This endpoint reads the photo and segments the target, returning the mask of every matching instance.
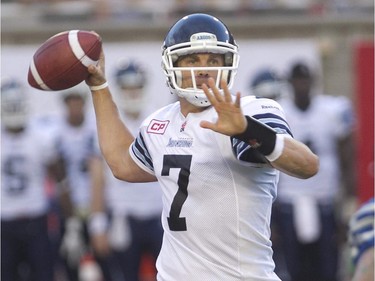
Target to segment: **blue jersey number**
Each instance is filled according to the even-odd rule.
[[[24,169],[24,165],[25,161],[24,157],[20,156],[14,156],[6,159],[3,166],[4,179],[4,183],[5,189],[9,195],[16,195],[22,193],[26,188],[28,179]]]

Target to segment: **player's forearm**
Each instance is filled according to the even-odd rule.
[[[106,88],[99,91],[92,92],[93,102],[95,111],[100,148],[106,161],[114,173],[118,169],[124,165],[123,161],[125,160],[124,155],[128,153],[128,149],[134,139],[133,135],[128,130],[120,118],[117,107],[113,100],[109,90]]]
[[[292,176],[300,178],[305,179],[309,178],[313,176],[318,172],[319,166],[319,160],[317,156],[311,152],[311,150],[303,144],[291,138],[284,138],[284,144],[283,151],[280,157],[273,162],[272,163],[273,166],[283,172]]]

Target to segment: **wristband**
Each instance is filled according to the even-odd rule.
[[[93,91],[98,91],[103,89],[107,87],[108,87],[108,83],[107,81],[102,84],[97,86],[89,86],[90,90]]]
[[[247,120],[247,127],[243,133],[232,136],[235,138],[250,144],[252,148],[256,149],[264,155],[266,156],[271,154],[274,150],[276,142],[276,132],[270,127],[262,123],[254,118],[249,116],[244,116]]]
[[[97,212],[90,215],[88,227],[88,230],[90,234],[98,234],[105,233],[107,229],[108,225],[108,220],[107,215],[103,212]]]
[[[268,161],[272,162],[279,158],[281,155],[283,151],[284,145],[284,140],[286,136],[287,135],[281,134],[277,134],[276,136],[276,140],[274,149],[271,153],[271,154],[265,156],[265,157]]]

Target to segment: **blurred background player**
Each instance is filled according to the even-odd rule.
[[[249,90],[250,94],[255,96],[259,98],[267,98],[279,101],[287,96],[288,87],[288,83],[282,75],[281,75],[275,70],[269,67],[264,67],[256,71],[254,76],[250,77]],[[275,273],[283,280],[289,280],[290,277],[287,270],[286,265],[285,258],[283,253],[282,240],[279,233],[278,224],[274,222],[277,221],[277,211],[272,211],[271,218],[271,235],[272,247],[274,251],[273,256],[275,263]],[[272,209],[277,208],[277,203],[273,203]]]
[[[374,196],[372,198],[363,203],[360,207],[351,217],[349,224],[349,245],[351,249],[351,255],[354,268],[354,272],[352,281],[374,281],[374,241],[375,237],[374,226],[374,215],[375,207]]]
[[[279,101],[285,112],[287,119],[296,139],[306,144],[320,158],[320,170],[314,177],[303,181],[281,173],[278,188],[278,195],[275,206],[274,215],[275,223],[277,223],[281,241],[284,251],[287,267],[292,281],[305,280],[333,281],[338,280],[338,265],[340,241],[340,236],[344,230],[340,228],[341,220],[338,214],[350,200],[353,196],[354,187],[353,150],[352,136],[353,130],[353,114],[350,101],[345,97],[337,97],[320,94],[314,84],[316,77],[305,63],[297,62],[291,66],[289,80],[291,87],[291,97]]]
[[[65,262],[67,270],[68,277],[70,281],[76,281],[79,277],[80,262],[88,255],[93,255],[90,245],[90,238],[87,229],[87,222],[92,206],[103,203],[94,201],[92,197],[93,190],[97,189],[101,189],[104,182],[103,164],[100,152],[96,139],[96,126],[94,121],[85,110],[85,93],[78,88],[74,88],[63,93],[63,101],[66,111],[64,116],[57,122],[58,140],[58,148],[65,165],[67,173],[67,179],[70,188],[64,194],[64,199],[62,206],[65,218],[63,237],[61,243],[60,252]],[[96,259],[101,266],[106,281],[110,280],[109,274],[106,268],[106,257],[96,256]]]
[[[250,93],[258,97],[267,98],[272,99],[276,101],[284,97],[287,89],[287,84],[285,80],[274,70],[269,68],[263,68],[258,70],[254,76],[250,80]]]
[[[28,96],[23,87],[19,82],[12,79],[4,78],[1,82],[1,202],[1,280],[5,281],[22,280],[28,280],[49,281],[53,280],[53,257],[51,241],[49,236],[47,219],[49,211],[49,199],[45,187],[47,176],[62,184],[64,173],[59,160],[53,133],[29,116]]]
[[[147,183],[130,183],[115,179],[108,167],[107,174],[105,195],[110,218],[107,235],[113,255],[124,279],[128,281],[147,281],[156,280],[155,262],[161,247],[163,232],[161,222],[162,203],[160,186],[157,182]],[[133,133],[137,132],[141,123],[148,113],[144,111],[147,103],[147,75],[142,65],[134,60],[121,60],[117,66],[114,73],[116,85],[118,86],[116,98],[119,105],[121,118],[125,120],[129,128]],[[98,226],[103,213],[92,213],[92,232],[99,238],[104,229]]]

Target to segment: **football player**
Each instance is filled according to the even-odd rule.
[[[288,270],[292,280],[337,280],[339,256],[339,234],[346,232],[345,227],[340,231],[340,220],[337,210],[346,208],[350,205],[343,204],[354,201],[354,189],[353,144],[352,140],[354,123],[350,100],[342,96],[331,96],[320,93],[316,83],[316,74],[306,62],[298,61],[291,65],[288,79],[291,86],[290,98],[283,99],[279,102],[285,110],[285,114],[289,124],[293,129],[294,137],[308,146],[320,159],[320,169],[316,176],[304,181],[299,180],[284,174],[280,174],[279,190],[276,205],[277,221]]]
[[[375,206],[374,196],[362,204],[356,212],[351,217],[349,223],[349,243],[351,255],[354,267],[354,274],[352,281],[370,281],[374,280],[374,247],[375,235],[374,226],[375,222],[374,218]]]
[[[1,208],[1,280],[18,280],[17,274],[31,280],[49,281],[53,279],[53,251],[47,225],[47,219],[49,212],[49,198],[45,188],[47,178],[53,179],[62,184],[64,176],[63,168],[59,159],[53,132],[30,116],[28,96],[22,84],[11,78],[4,78],[1,82]],[[24,272],[19,269],[21,264],[25,265],[29,270]],[[22,276],[28,272],[30,276]]]
[[[274,100],[258,99],[253,96],[241,97],[239,92],[232,97],[229,89],[233,84],[239,61],[238,47],[229,29],[218,19],[208,14],[191,14],[177,21],[167,33],[162,50],[162,64],[170,91],[178,96],[179,101],[158,110],[145,119],[135,139],[119,116],[116,104],[113,100],[104,73],[104,53],[98,66],[89,66],[90,77],[85,81],[91,89],[97,122],[100,145],[105,158],[115,176],[120,179],[131,182],[146,182],[158,180],[162,190],[163,207],[162,220],[164,231],[163,243],[157,262],[158,280],[269,280],[280,280],[274,272],[269,228],[272,203],[275,199],[279,170],[300,178],[308,178],[317,173],[319,159],[303,144],[293,139],[282,109]]]
[[[60,252],[65,262],[69,280],[78,280],[80,263],[84,256],[92,253],[87,225],[91,209],[95,206],[104,204],[102,200],[97,202],[92,200],[92,193],[97,189],[102,189],[104,184],[103,163],[97,142],[95,122],[86,111],[85,103],[86,101],[85,93],[79,88],[74,89],[63,92],[62,96],[65,112],[61,119],[56,121],[57,132],[58,149],[66,168],[69,189],[65,191],[62,206],[65,217],[62,241],[61,242]],[[109,274],[105,262],[105,257],[97,256],[97,260],[100,264],[104,274]]]

